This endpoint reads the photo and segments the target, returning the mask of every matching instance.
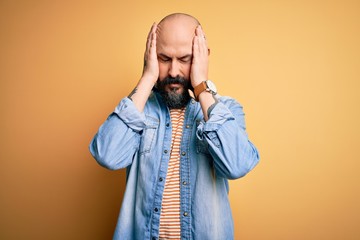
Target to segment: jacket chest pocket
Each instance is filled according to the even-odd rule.
[[[151,117],[147,115],[146,118],[146,126],[142,133],[140,143],[139,154],[144,154],[150,152],[154,141],[159,124],[159,120],[155,118]]]

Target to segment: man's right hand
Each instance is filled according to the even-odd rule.
[[[134,89],[129,95],[128,98],[132,100],[138,110],[142,112],[148,98],[151,93],[152,89],[156,83],[158,79],[159,75],[159,68],[156,50],[156,33],[157,25],[155,22],[152,26],[147,38],[146,49],[144,55],[144,66],[142,76],[136,87]]]
[[[146,47],[146,49],[144,55],[144,65],[142,77],[141,81],[142,80],[151,81],[155,84],[159,76],[159,69],[157,56],[156,49],[156,40],[157,36],[156,35],[157,25],[155,22],[152,26],[147,38]]]

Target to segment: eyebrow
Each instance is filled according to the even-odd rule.
[[[179,58],[180,59],[192,58],[192,54],[189,54],[185,55]]]
[[[170,57],[162,53],[161,53],[157,55],[159,56],[158,57],[166,58],[170,58]]]

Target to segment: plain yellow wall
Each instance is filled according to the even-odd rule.
[[[88,151],[88,144],[100,125],[122,97],[130,92],[140,77],[145,39],[152,23],[173,12],[186,12],[194,15],[202,22],[211,48],[210,78],[217,83],[220,94],[233,96],[244,105],[249,136],[260,150],[261,162],[246,178],[231,182],[230,196],[236,228],[236,239],[251,240],[275,240],[360,239],[360,144],[360,95],[360,1],[190,1],[186,0],[120,1],[49,1],[1,0],[0,5],[0,166],[0,239],[110,239],[115,226],[124,188],[124,171],[109,171],[99,167]]]

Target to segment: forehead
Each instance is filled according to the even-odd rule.
[[[192,54],[192,39],[166,39],[162,40],[158,40],[157,43],[157,54],[163,54],[170,57],[179,57],[188,54]]]
[[[192,52],[193,39],[195,35],[195,31],[196,25],[190,22],[182,21],[181,22],[177,21],[167,21],[169,22],[162,23],[158,26],[157,33],[157,53],[159,54],[161,53],[170,56],[177,56],[183,54],[191,54]]]

